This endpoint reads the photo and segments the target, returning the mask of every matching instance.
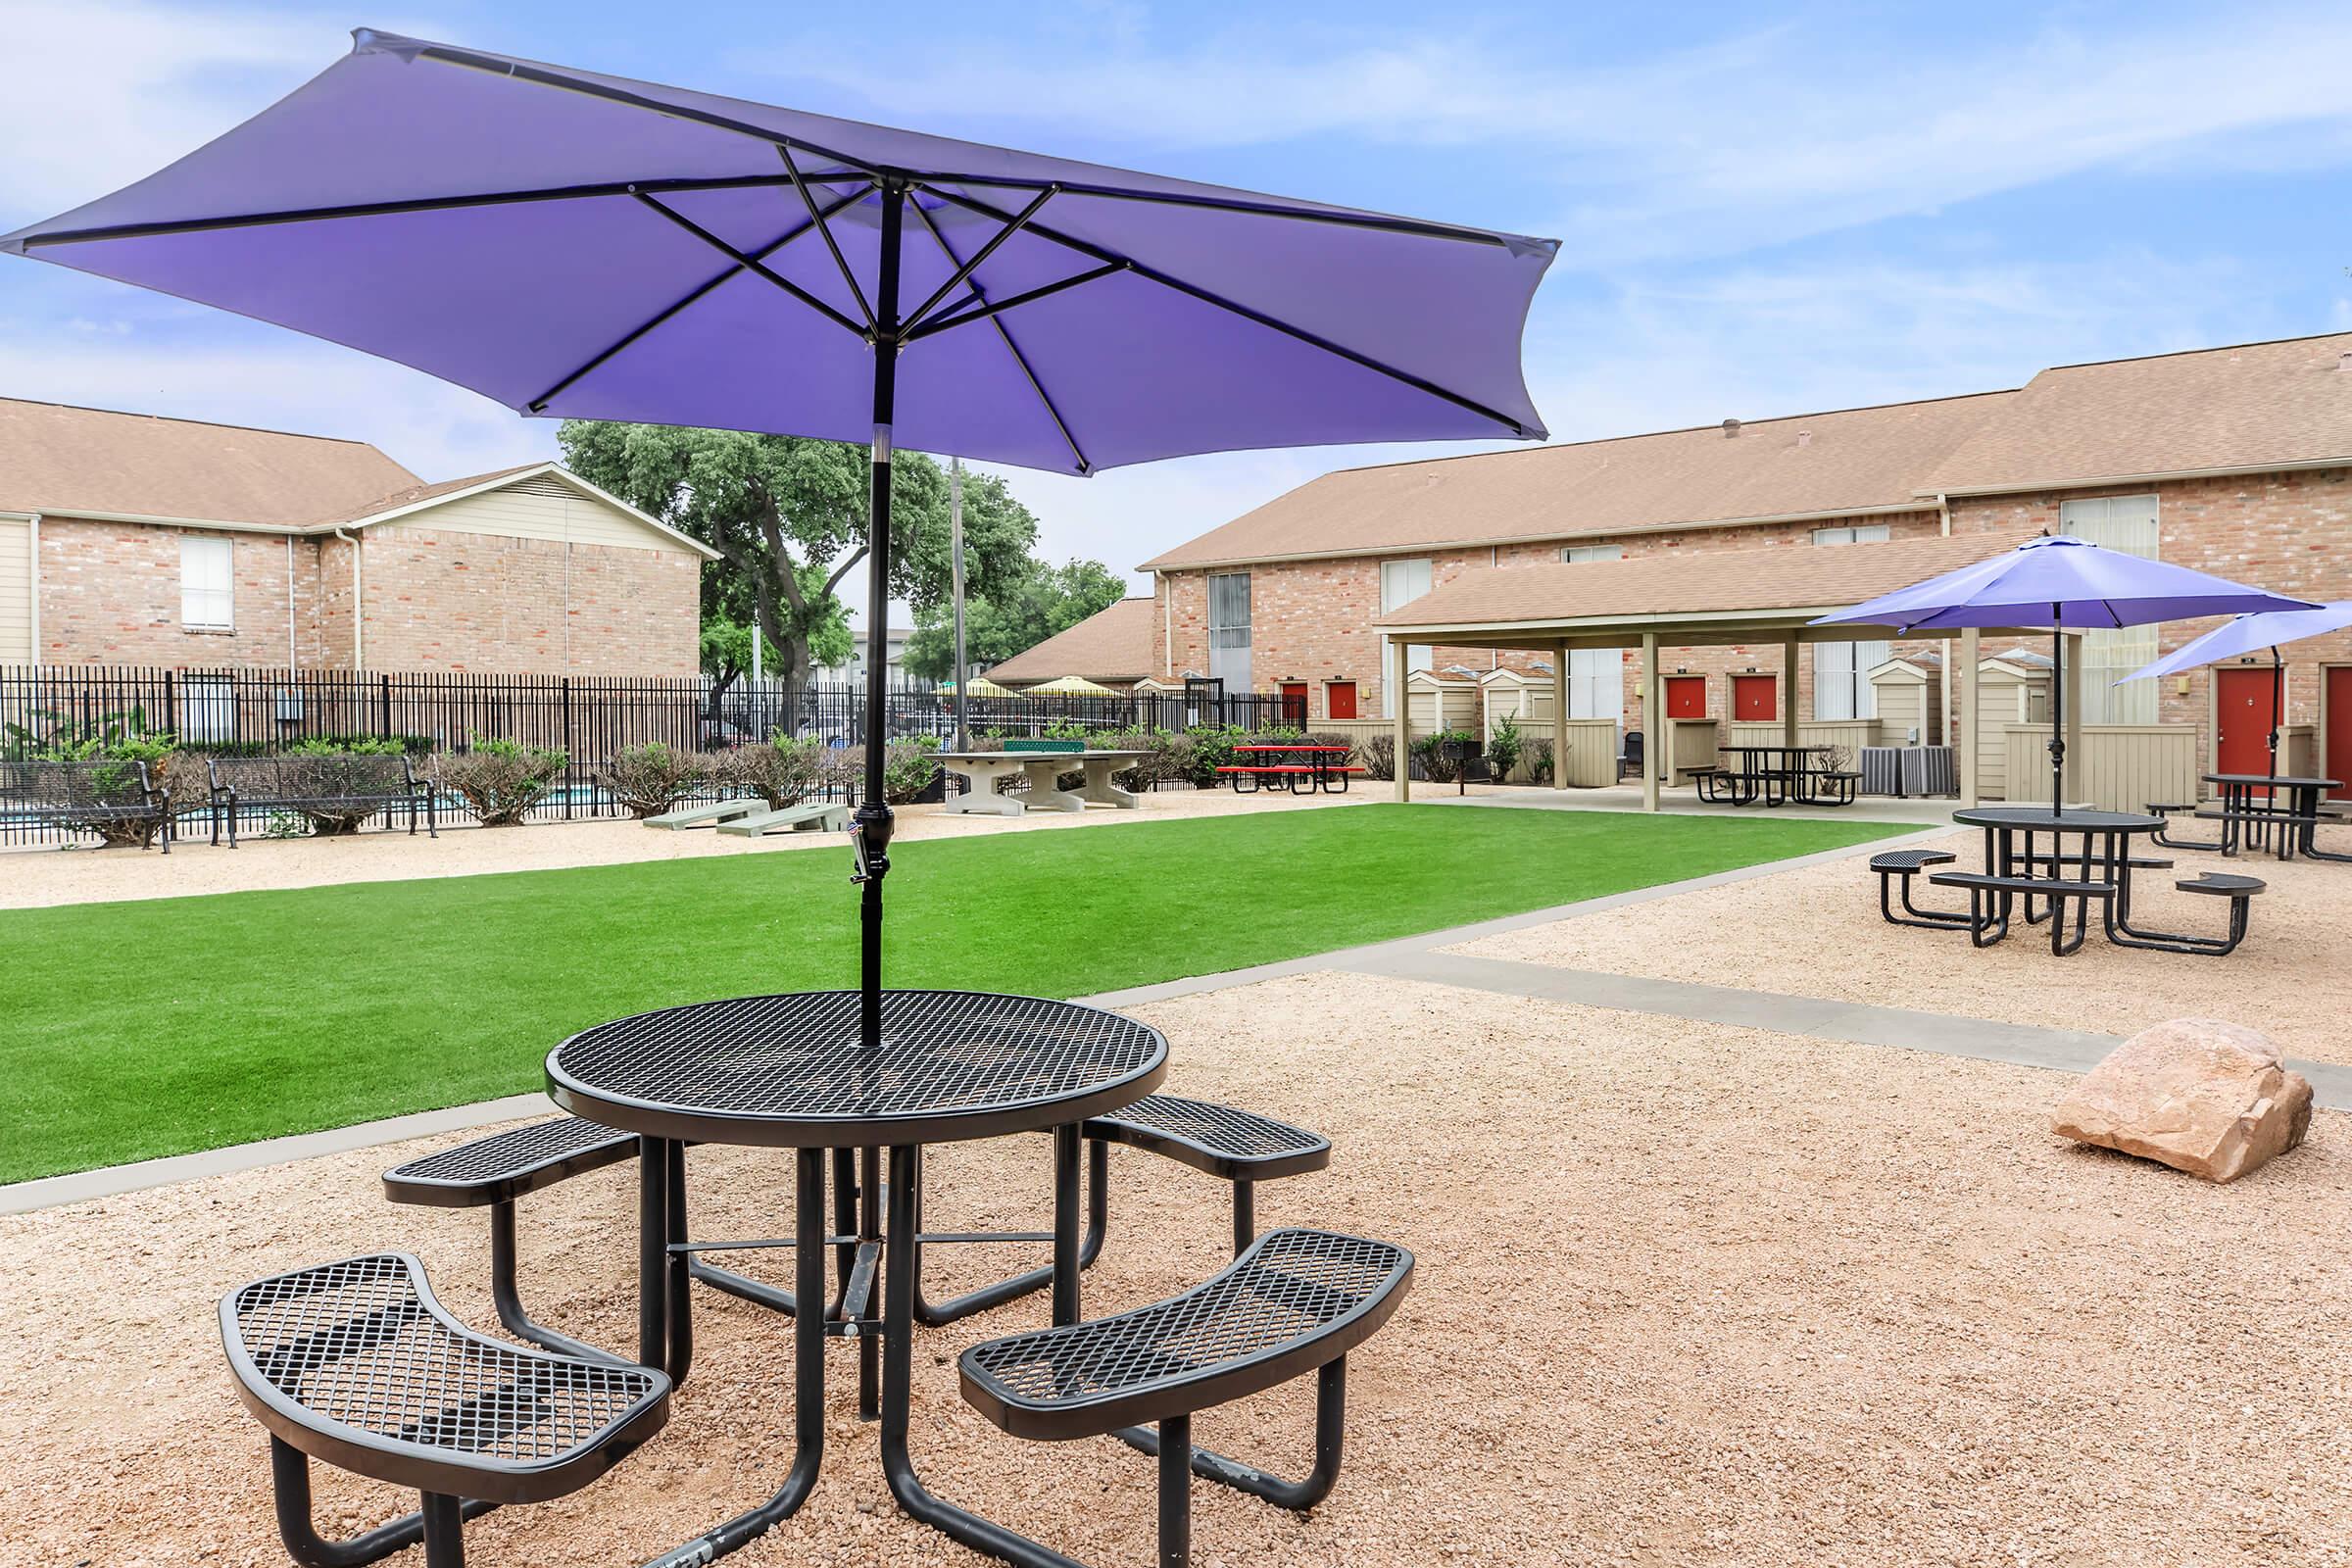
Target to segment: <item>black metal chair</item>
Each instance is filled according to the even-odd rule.
[[[1972,904],[1967,922],[1973,947],[1991,947],[2008,935],[2011,900],[2023,897],[2028,923],[2034,923],[2034,900],[2044,900],[2051,917],[2051,949],[2053,956],[2066,956],[2080,950],[2086,938],[2090,904],[2111,904],[2118,896],[2118,886],[2112,882],[1960,872],[1931,873],[1931,883],[1967,890]],[[2067,936],[2066,905],[2078,906],[2073,936]]]
[[[2266,882],[2249,876],[2210,872],[2175,883],[2180,892],[2225,898],[2230,902],[2227,935],[2218,938],[2127,928],[2111,931],[2109,937],[2120,945],[2200,956],[2226,956],[2243,941],[2250,923],[2250,899],[2266,891]]]
[[[1254,1240],[1254,1187],[1257,1182],[1326,1168],[1331,1156],[1330,1141],[1305,1129],[1262,1115],[1208,1102],[1156,1094],[1133,1102],[1113,1114],[1087,1119],[1082,1129],[1092,1148],[1093,1192],[1102,1196],[1106,1190],[1103,1145],[1116,1143],[1164,1156],[1232,1183],[1234,1248],[1237,1254]],[[1097,1214],[1092,1228],[1100,1232],[1102,1216]]]
[[[1335,1484],[1344,1453],[1346,1356],[1391,1317],[1408,1286],[1414,1260],[1407,1250],[1390,1244],[1322,1231],[1279,1229],[1259,1239],[1213,1278],[1172,1298],[1103,1319],[986,1342],[964,1352],[959,1362],[962,1395],[983,1416],[1011,1436],[1050,1443],[1109,1434],[1158,1458],[1158,1561],[1162,1568],[1181,1568],[1190,1561],[1191,1477],[1196,1474],[1295,1511],[1313,1507]],[[1315,1461],[1309,1476],[1295,1482],[1192,1445],[1191,1415],[1275,1387],[1310,1371],[1317,1372]]]
[[[1882,915],[1890,923],[1939,929],[1966,929],[1972,921],[1969,912],[1918,908],[1912,899],[1913,878],[1929,867],[1955,862],[1957,856],[1945,851],[1916,849],[1881,852],[1871,858],[1868,868],[1879,876]],[[1898,883],[1902,915],[1894,912],[1894,893]]]
[[[1629,777],[1641,778],[1644,762],[1644,744],[1642,731],[1628,731],[1624,737],[1623,747],[1619,760],[1618,778],[1622,780]]]
[[[568,1494],[597,1479],[665,1424],[671,1380],[650,1368],[522,1349],[469,1331],[440,1306],[416,1257],[395,1252],[355,1257],[252,1282],[223,1298],[219,1312],[223,1342],[240,1399],[270,1433],[275,1510],[281,1537],[294,1561],[309,1568],[356,1568],[422,1541],[426,1568],[463,1568],[462,1522],[499,1505],[543,1501]],[[313,1518],[309,1464],[312,1459],[421,1493],[420,1509],[340,1542],[318,1537]]]

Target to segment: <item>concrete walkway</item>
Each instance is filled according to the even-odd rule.
[[[2119,1043],[2113,1036],[1821,999],[1471,956],[1440,951],[1482,938],[1856,856],[1863,850],[1845,847],[1376,944],[1077,999],[1094,1006],[1128,1007],[1296,975],[1329,971],[1438,984],[1499,995],[1735,1025],[1882,1048],[1911,1050],[2077,1073],[2086,1070]],[[527,1095],[0,1187],[0,1213],[20,1212],[510,1120],[552,1109],[543,1096]],[[2295,1061],[2324,1108],[2352,1108],[2352,1067]],[[1878,841],[1867,852],[1920,844],[1948,831],[1948,814],[1932,831]],[[1481,805],[1509,806],[1490,796]]]

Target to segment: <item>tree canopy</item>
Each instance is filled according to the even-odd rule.
[[[1026,572],[1010,581],[1001,579],[983,595],[966,590],[966,655],[971,662],[992,664],[1003,662],[1088,618],[1126,596],[1126,583],[1101,562],[1074,559],[1057,567],[1031,560]],[[943,603],[916,611],[916,626],[905,652],[906,671],[924,680],[948,679],[954,668],[952,607]]]
[[[564,420],[558,435],[564,464],[584,478],[719,552],[702,578],[705,666],[725,677],[742,672],[756,626],[775,653],[773,675],[796,685],[819,662],[837,661],[846,630],[836,589],[867,558],[869,457],[863,446],[767,434],[590,420]],[[921,616],[946,601],[951,591],[948,477],[938,463],[925,455],[901,451],[893,463],[890,590]],[[985,596],[1024,580],[1035,570],[1036,519],[996,475],[966,474],[962,490],[968,596]]]

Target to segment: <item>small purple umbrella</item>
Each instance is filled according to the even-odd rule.
[[[2268,739],[2272,774],[2278,774],[2277,757],[2283,697],[2283,664],[2278,645],[2352,626],[2352,600],[2320,605],[2317,609],[2259,612],[2239,615],[2115,682],[2116,685],[2177,673],[2245,656],[2267,647],[2272,655],[2273,708]]]
[[[879,1043],[881,892],[892,826],[883,788],[891,453],[894,446],[1079,474],[1184,454],[1325,443],[1545,436],[1519,368],[1524,318],[1557,242],[1211,186],[883,127],[362,29],[350,54],[277,104],[150,177],[0,240],[1,248],[285,325],[419,368],[530,415],[725,427],[873,444],[866,771],[858,821],[865,1038]]]
[[[2053,627],[2052,739],[2053,815],[2062,810],[2065,747],[2063,731],[2063,628],[2115,628],[2177,619],[2260,611],[2312,610],[2313,606],[2179,565],[2108,549],[2073,537],[2045,536],[2027,541],[2017,549],[1818,619],[1812,623],[1890,625],[1903,634],[1915,629]]]

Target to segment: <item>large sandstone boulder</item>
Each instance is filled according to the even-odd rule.
[[[2062,1136],[2142,1156],[2216,1182],[2230,1182],[2301,1144],[2308,1128],[2314,1096],[2306,1078],[2283,1067],[2277,1046],[2256,1031],[2219,1020],[2185,1018],[2155,1025],[2129,1039],[2081,1080],[2056,1112],[2053,1130]]]

